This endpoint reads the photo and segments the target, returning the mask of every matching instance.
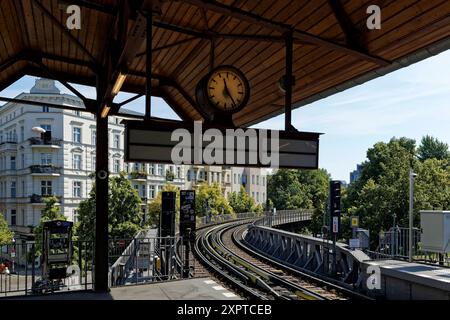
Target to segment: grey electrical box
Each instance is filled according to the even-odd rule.
[[[359,241],[360,249],[364,249],[369,248],[370,233],[369,230],[360,228],[357,228],[356,231],[356,236]]]
[[[422,250],[424,251],[442,253],[446,253],[450,252],[450,211],[434,211],[422,210],[420,212],[422,233],[421,238]]]

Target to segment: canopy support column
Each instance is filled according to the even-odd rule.
[[[150,10],[146,15],[146,73],[146,87],[145,110],[145,118],[149,119],[151,116],[151,88],[152,66],[152,38],[153,12]]]
[[[108,249],[108,220],[109,206],[108,192],[109,188],[108,159],[108,116],[102,118],[101,114],[102,106],[99,105],[96,117],[96,173],[95,181],[96,199],[95,248],[94,288],[96,292],[106,292],[109,290],[108,281],[109,268]],[[106,87],[106,82],[102,84],[97,82],[97,93],[103,92],[102,88]],[[101,98],[103,95],[96,94]],[[96,102],[100,104],[101,100]]]
[[[284,89],[285,89],[285,131],[295,131],[295,129],[292,125],[292,86],[294,85],[293,66],[293,32],[286,32],[285,39],[285,48],[286,52],[285,63]]]

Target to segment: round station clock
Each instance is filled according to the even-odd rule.
[[[239,111],[247,104],[250,94],[250,89],[248,81],[242,72],[238,69],[232,66],[218,66],[202,79],[197,86],[196,94],[198,104],[208,110],[212,110],[216,115],[213,119],[217,120],[217,114],[222,115],[230,115]]]

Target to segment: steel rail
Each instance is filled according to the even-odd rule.
[[[245,295],[249,297],[263,300],[267,300],[267,297],[249,287],[235,277],[231,275],[232,271],[226,272],[222,269],[222,267],[219,263],[211,261],[215,256],[214,252],[215,251],[211,252],[205,241],[205,237],[208,233],[209,229],[207,229],[199,233],[198,232],[194,245],[194,253],[197,258],[205,265],[233,286],[237,288],[242,291]],[[216,228],[215,226],[210,229]]]
[[[327,298],[301,287],[282,278],[274,274],[262,269],[231,252],[222,241],[222,236],[225,231],[249,223],[240,221],[213,227],[208,229],[197,236],[195,249],[197,255],[202,262],[228,281],[228,282],[244,291],[252,298],[267,299],[277,299],[290,300],[294,299],[317,300],[326,300]],[[253,293],[248,294],[249,290]]]
[[[348,288],[326,280],[312,275],[293,268],[288,265],[277,259],[271,258],[266,256],[259,250],[255,248],[250,247],[245,244],[245,240],[239,239],[238,234],[240,230],[236,229],[233,233],[232,239],[235,245],[250,255],[269,264],[273,265],[280,269],[298,277],[308,280],[320,286],[331,290],[335,290],[345,295],[354,299],[363,300],[374,300],[367,296],[354,291]]]
[[[217,244],[216,249],[222,252],[222,253],[228,260],[232,260],[235,264],[239,265],[250,273],[255,274],[258,280],[254,283],[262,288],[266,288],[269,293],[274,295],[278,298],[289,300],[295,299],[312,300],[328,300],[328,298],[293,283],[269,271],[265,270],[246,259],[237,255],[236,253],[232,251],[223,243],[222,239],[223,233],[231,229],[235,228],[238,230],[243,227],[237,227],[234,225],[219,229],[214,235],[216,243]]]

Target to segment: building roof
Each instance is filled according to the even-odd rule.
[[[297,107],[377,77],[447,49],[450,45],[450,2],[445,0],[388,0],[384,1],[270,0],[253,1],[243,0],[195,0],[173,1],[169,0],[153,1],[153,8],[149,8],[150,1],[124,1],[107,0],[87,1],[75,0],[69,2],[81,6],[81,29],[69,30],[66,25],[67,17],[66,9],[59,0],[31,1],[4,0],[0,2],[0,91],[25,74],[62,79],[69,82],[94,86],[99,68],[106,66],[105,55],[111,48],[112,39],[121,39],[128,51],[118,51],[120,60],[125,57],[127,77],[122,90],[145,94],[145,22],[140,12],[151,10],[158,13],[153,22],[153,34],[152,93],[164,98],[177,113],[188,119],[202,119],[202,114],[195,102],[195,88],[197,83],[209,70],[212,56],[215,65],[230,64],[240,68],[250,80],[251,95],[248,105],[234,116],[235,123],[243,127],[284,112],[284,95],[279,86],[279,81],[285,70],[284,36],[291,31],[294,38],[294,66],[295,84],[292,104]],[[369,30],[366,24],[368,18],[367,9],[371,4],[379,4],[381,11],[381,29]],[[128,33],[125,38],[116,32],[124,17]],[[130,3],[130,8],[120,7],[120,3]]]

